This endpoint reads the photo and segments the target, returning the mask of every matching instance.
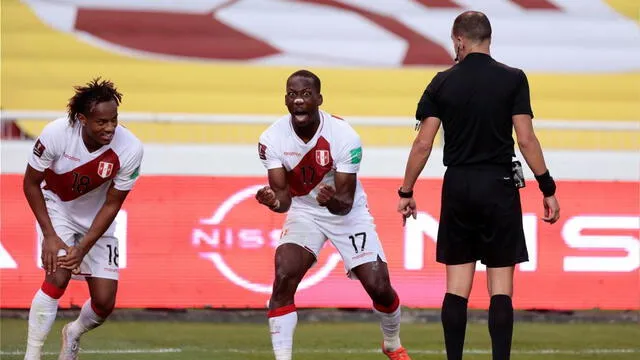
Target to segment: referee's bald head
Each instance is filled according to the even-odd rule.
[[[492,32],[491,25],[488,18],[484,13],[476,11],[467,11],[457,16],[453,24],[452,33],[453,37],[463,37],[474,42],[483,42],[491,39]]]

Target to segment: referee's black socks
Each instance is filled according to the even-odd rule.
[[[445,343],[448,360],[461,360],[463,352],[467,320],[467,308],[468,300],[463,297],[446,292],[443,302],[441,313],[441,319],[444,331]]]
[[[492,342],[492,348],[493,360],[509,360],[512,340],[514,317],[511,297],[507,295],[495,295],[491,297],[489,312],[488,326]]]

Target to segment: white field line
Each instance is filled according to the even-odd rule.
[[[517,355],[565,355],[569,356],[590,355],[597,355],[606,354],[610,355],[623,354],[640,354],[640,348],[596,349],[552,349],[512,350],[512,354]],[[184,349],[176,348],[162,348],[156,349],[152,349],[98,350],[81,350],[81,353],[88,354],[147,354],[180,353]],[[293,353],[304,354],[373,354],[380,353],[381,349],[296,349]],[[187,348],[187,351],[192,350],[198,352],[226,354],[270,354],[272,350],[232,349],[211,349],[195,348],[191,349]],[[434,355],[441,355],[445,354],[445,350],[409,349],[409,354]],[[467,349],[464,354],[490,355],[492,350],[486,349]],[[1,351],[0,355],[5,356],[25,355],[23,351]],[[56,355],[58,352],[44,352],[44,355]]]
[[[179,348],[151,348],[149,349],[123,349],[119,350],[117,349],[111,350],[107,349],[99,350],[80,350],[80,353],[87,354],[151,354],[174,353],[179,353],[183,350]],[[0,356],[22,355],[26,354],[22,351],[1,351]],[[42,355],[58,355],[58,352],[43,352]]]

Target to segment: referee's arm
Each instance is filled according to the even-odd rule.
[[[540,143],[534,131],[531,115],[526,114],[512,115],[512,119],[516,135],[519,148],[523,156],[529,167],[536,176],[544,174],[547,170]]]
[[[424,119],[421,124],[419,132],[414,141],[407,161],[404,178],[401,190],[404,192],[411,192],[420,174],[423,170],[427,162],[431,152],[436,135],[440,127],[441,120],[439,118],[431,116]]]
[[[403,183],[400,190],[406,193],[411,193],[416,182],[420,174],[424,168],[430,155],[436,135],[439,129],[441,123],[437,103],[437,94],[441,81],[441,73],[438,73],[427,86],[422,95],[417,106],[415,118],[420,121],[419,132],[414,141],[407,161]]]
[[[529,167],[534,174],[540,189],[543,193],[544,216],[541,218],[545,221],[552,224],[558,221],[560,214],[560,207],[555,195],[556,185],[547,168],[540,143],[535,133],[532,122],[533,116],[530,103],[530,98],[528,81],[526,75],[521,70],[520,75],[520,83],[514,99],[514,103],[512,111],[512,120],[517,139],[518,146]]]
[[[517,139],[518,146],[532,172],[537,176],[544,174],[547,170],[540,143],[536,137],[532,123],[533,115],[530,99],[530,91],[527,77],[524,72],[519,71],[519,82],[513,103],[512,114],[512,120]]]

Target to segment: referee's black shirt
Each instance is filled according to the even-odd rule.
[[[442,121],[445,141],[443,162],[445,166],[477,164],[510,164],[514,153],[514,141],[512,135],[512,115],[525,114],[533,115],[531,108],[528,81],[526,76],[522,70],[505,65],[496,61],[487,54],[479,53],[470,53],[462,61],[445,71],[438,73],[427,87],[420,100],[416,113],[416,119],[421,121],[428,117],[437,117]]]

